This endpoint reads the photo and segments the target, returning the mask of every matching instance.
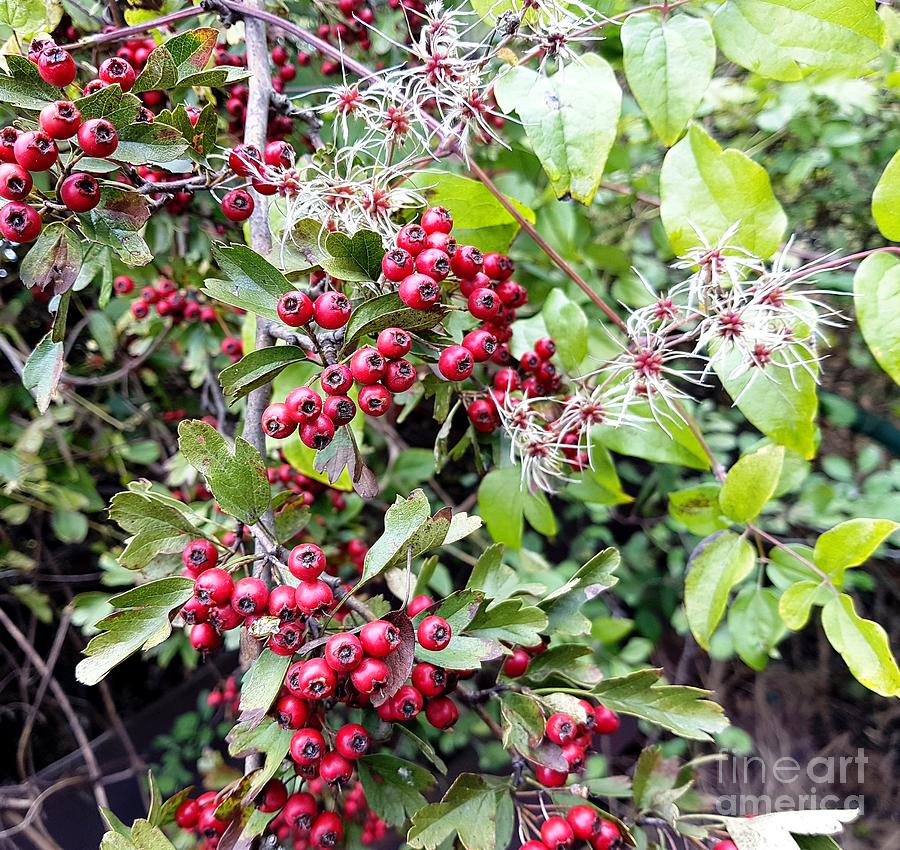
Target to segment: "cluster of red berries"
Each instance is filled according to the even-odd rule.
[[[290,188],[292,180],[296,180],[299,187],[299,175],[295,179],[290,173],[296,160],[295,150],[290,144],[282,140],[275,140],[267,143],[263,151],[253,144],[238,144],[229,152],[228,165],[237,177],[248,178],[253,189],[261,195],[274,195],[282,188]],[[251,193],[244,186],[229,190],[222,198],[221,205],[223,213],[231,222],[242,222],[249,218],[255,206],[255,202]],[[289,169],[279,184],[273,183],[266,173],[267,169]]]
[[[217,313],[213,307],[200,301],[196,291],[179,287],[173,280],[163,277],[157,281],[156,285],[143,287],[136,298],[131,302],[130,313],[137,319],[144,319],[149,315],[152,306],[160,317],[169,317],[176,323],[182,321],[212,323],[217,320]],[[130,295],[135,289],[134,279],[127,275],[119,275],[114,278],[113,289],[120,296]]]
[[[621,846],[621,831],[613,821],[603,818],[596,809],[587,805],[577,805],[567,810],[564,817],[557,815],[546,818],[540,826],[540,839],[529,840],[522,845],[521,850],[569,850],[578,842],[586,842],[595,850],[610,850]]]
[[[224,707],[227,713],[233,716],[239,712],[240,696],[238,685],[234,676],[228,676],[222,684],[218,685],[211,690],[207,697],[207,703],[210,707],[215,708]]]
[[[283,91],[286,84],[293,81],[297,75],[297,68],[309,66],[311,60],[309,54],[301,50],[296,52],[292,63],[289,46],[283,43],[277,43],[271,49],[270,53],[272,62],[277,70],[272,78],[272,84],[274,89],[279,92]]]
[[[364,0],[338,0],[336,7],[343,20],[330,23],[323,23],[318,26],[317,34],[321,39],[338,47],[342,50],[352,45],[356,45],[362,53],[367,53],[371,47],[371,26],[376,19],[372,6]],[[341,70],[340,63],[329,57],[323,57],[320,70],[324,76],[336,75]]]
[[[580,700],[580,704],[585,713],[586,719],[582,724],[568,714],[561,712],[555,713],[546,719],[544,735],[547,740],[561,748],[562,755],[568,766],[568,770],[558,770],[542,765],[535,766],[535,777],[544,787],[555,788],[565,785],[570,774],[580,772],[584,766],[587,755],[592,748],[594,735],[611,735],[619,729],[620,721],[618,716],[615,712],[601,704],[593,706],[585,700]]]

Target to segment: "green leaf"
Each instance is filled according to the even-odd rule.
[[[787,352],[777,351],[773,358],[779,365],[767,365],[764,375],[759,369],[744,370],[742,355],[732,347],[722,346],[713,356],[712,365],[724,388],[748,421],[774,442],[808,459],[815,456],[817,431],[815,423],[818,409],[816,376],[819,366],[813,359],[807,359],[806,368],[799,366],[787,367]],[[790,361],[803,356],[797,348]]]
[[[58,385],[64,365],[64,346],[62,342],[54,342],[52,330],[46,334],[31,353],[25,363],[22,378],[23,386],[33,395],[39,411],[43,414],[47,410]]]
[[[805,627],[809,619],[811,609],[813,604],[824,605],[830,597],[823,582],[812,580],[801,580],[789,586],[780,597],[778,607],[779,615],[784,623],[789,629],[797,631]]]
[[[554,537],[558,530],[555,513],[546,494],[540,491],[532,493],[527,492],[523,494],[523,513],[525,518],[534,530],[547,537]]]
[[[467,633],[473,636],[527,646],[533,646],[539,642],[541,633],[546,631],[548,622],[546,614],[539,608],[525,605],[521,599],[508,599],[488,608],[482,609],[468,627]]]
[[[249,723],[260,722],[267,712],[283,686],[287,669],[292,661],[291,657],[277,654],[266,648],[255,660],[243,677],[241,684],[240,709],[240,719]]]
[[[765,669],[772,652],[785,633],[779,613],[779,596],[770,588],[743,588],[728,609],[728,627],[737,653],[742,660],[754,670],[760,671]]]
[[[728,0],[713,17],[713,28],[719,48],[731,60],[754,73],[785,82],[798,81],[811,70],[834,70],[858,68],[877,57],[884,38],[884,27],[874,5],[865,0],[826,0],[812,4],[806,0]]]
[[[427,803],[421,792],[434,785],[434,779],[427,769],[387,753],[377,753],[360,758],[356,764],[368,805],[375,814],[391,826],[401,827]]]
[[[0,0],[0,26],[16,33],[18,37],[24,41],[26,36],[32,35],[46,28],[52,30],[59,20],[51,21],[48,13],[54,6],[45,0],[6,0]],[[9,37],[7,32],[4,37]]]
[[[548,649],[534,657],[529,665],[526,676],[530,682],[540,681],[550,677],[563,679],[577,686],[591,687],[604,677],[602,671],[594,665],[592,652],[589,646],[573,644],[562,644]]]
[[[559,358],[567,370],[574,372],[579,368],[588,351],[588,319],[582,308],[568,297],[560,287],[554,287],[548,295],[541,312],[549,335],[556,341]]]
[[[102,189],[100,204],[88,213],[79,217],[79,221],[88,238],[113,249],[121,260],[131,266],[142,266],[150,262],[153,256],[140,233],[150,216],[149,203],[147,197],[134,192],[108,187]]]
[[[591,202],[599,186],[608,155],[616,138],[622,95],[612,67],[600,56],[588,52],[549,76],[521,65],[511,68],[496,81],[494,92],[498,103],[505,112],[515,111],[521,119],[526,135],[550,180],[557,197],[572,197],[586,205]]]
[[[707,699],[709,691],[691,687],[665,684],[661,680],[659,670],[647,669],[622,676],[605,679],[594,686],[591,692],[605,706],[616,711],[638,717],[661,726],[677,735],[696,740],[711,740],[712,735],[721,731],[729,725],[720,705]]]
[[[135,80],[131,91],[137,94],[152,90],[167,90],[172,88],[176,85],[178,78],[178,71],[173,56],[165,46],[159,45],[148,56],[144,67]]]
[[[513,749],[525,756],[529,755],[542,741],[545,729],[545,716],[540,701],[536,698],[522,693],[510,692],[502,695],[500,703],[500,716],[503,733],[502,743],[505,749]]]
[[[89,330],[99,349],[105,361],[110,361],[114,358],[116,350],[116,329],[114,324],[106,313],[95,309],[87,314]]]
[[[748,522],[758,516],[774,493],[781,475],[784,459],[784,446],[768,445],[756,451],[743,456],[731,467],[727,474],[719,495],[719,503],[723,513],[736,522]]]
[[[705,19],[682,14],[664,16],[658,11],[629,15],[621,29],[625,74],[634,95],[656,133],[666,146],[672,147],[695,113],[712,78],[716,57],[716,45],[710,25]]]
[[[135,821],[128,835],[118,831],[107,832],[103,837],[100,844],[100,850],[175,850],[174,846],[158,826],[151,825],[147,820],[141,819]]]
[[[871,556],[882,542],[900,527],[900,523],[884,519],[855,518],[841,523],[821,535],[817,540],[814,548],[813,559],[817,566],[821,567],[836,583],[842,583],[845,569],[861,565]]]
[[[519,224],[495,196],[480,182],[460,175],[439,171],[425,171],[411,176],[409,182],[420,190],[430,205],[443,206],[451,213],[454,224],[453,233],[459,244],[477,244],[483,252],[507,252],[519,229]],[[534,211],[511,197],[506,197],[509,202],[523,218],[533,224],[536,219]]]
[[[259,753],[265,756],[264,766],[252,774],[253,779],[246,796],[251,797],[256,795],[268,781],[277,772],[288,753],[294,730],[282,728],[272,718],[266,718],[260,723],[240,722],[228,733],[227,738],[229,754],[235,758],[244,758],[254,753]]]
[[[112,84],[101,89],[88,96],[80,98],[75,101],[76,106],[80,112],[83,120],[94,118],[103,118],[113,123],[119,133],[137,119],[142,104],[135,94],[123,92],[119,84]]]
[[[686,136],[667,152],[660,174],[661,203],[660,212],[666,234],[675,253],[682,254],[702,244],[701,235],[710,244],[716,244],[733,225],[739,225],[729,243],[760,257],[769,257],[779,248],[787,225],[785,213],[773,193],[768,175],[764,168],[736,149],[724,149],[698,125],[692,125]]]
[[[860,617],[854,607],[853,599],[845,593],[828,601],[822,612],[822,623],[829,642],[842,657],[855,678],[868,688],[883,696],[900,696],[900,670],[892,654],[887,634],[878,623]]]
[[[279,298],[294,288],[284,275],[274,266],[253,250],[243,245],[224,245],[213,243],[212,248],[213,257],[225,276],[225,280],[205,279],[203,291],[212,297],[225,303],[245,309],[275,321],[279,321],[276,309]]]
[[[581,607],[617,583],[618,579],[613,574],[619,565],[620,559],[618,551],[612,548],[607,548],[596,555],[579,569],[564,585],[549,594],[539,603],[539,607],[548,614],[549,632],[576,635],[589,633],[591,626],[590,622],[581,612]]]
[[[12,104],[16,108],[24,110],[38,111],[48,104],[57,101],[60,95],[59,89],[44,82],[41,78],[36,65],[25,57],[12,53],[7,53],[4,57],[10,75],[0,75],[0,103]]]
[[[215,149],[217,142],[217,116],[215,105],[211,103],[206,104],[192,122],[185,106],[182,102],[173,111],[164,110],[155,118],[155,123],[169,125],[175,128],[187,142],[193,154],[202,158]]]
[[[859,266],[855,274],[853,283],[855,312],[861,333],[874,357],[884,371],[890,375],[896,383],[900,384],[900,330],[896,317],[900,312],[900,259],[887,253],[879,253],[867,257]]]
[[[112,157],[116,161],[133,165],[154,164],[164,164],[180,159],[188,149],[189,145],[179,130],[165,124],[154,122],[130,124],[119,131],[119,143]]]
[[[483,519],[492,538],[496,541],[517,550],[521,546],[524,518],[524,495],[521,490],[520,473],[517,466],[491,470],[482,480],[478,489],[478,513]]]
[[[177,78],[179,82],[191,75],[204,70],[209,62],[219,36],[218,30],[210,27],[192,29],[179,34],[165,41],[161,47],[169,53],[177,70]]]
[[[104,678],[111,669],[139,650],[149,650],[164,641],[171,632],[170,616],[192,596],[194,581],[180,576],[161,579],[135,588],[110,599],[117,610],[95,625],[102,632],[91,640],[83,652],[87,657],[79,662],[76,668],[76,678],[83,684],[94,685]]]
[[[355,308],[345,329],[344,340],[344,349],[348,351],[355,349],[354,343],[363,336],[375,336],[382,330],[389,327],[398,327],[413,331],[429,329],[440,323],[447,314],[446,307],[438,305],[428,310],[417,310],[407,307],[396,293],[388,293],[364,302]]]
[[[900,242],[900,150],[898,150],[889,162],[881,176],[872,196],[872,214],[878,228],[885,238],[895,242]]]
[[[61,222],[52,222],[44,227],[39,236],[23,259],[20,268],[20,274],[23,285],[27,287],[36,287],[48,294],[59,295],[70,290],[77,278],[82,265],[84,254],[83,240],[72,230]]]
[[[669,493],[669,515],[682,523],[694,534],[705,536],[728,527],[728,521],[723,518],[719,502],[720,484],[710,483]]]
[[[133,534],[125,549],[118,558],[119,563],[126,568],[137,569],[144,568],[157,554],[173,554],[181,551],[190,540],[200,536],[199,532],[181,511],[153,494],[124,491],[113,496],[110,503],[109,512],[110,519],[117,523],[125,530]]]
[[[325,247],[331,257],[323,260],[322,268],[337,279],[348,281],[377,281],[381,274],[381,261],[385,252],[381,235],[372,231],[360,230],[351,237],[339,232],[329,233],[325,241]]]
[[[223,390],[231,404],[254,390],[271,382],[284,368],[292,363],[305,360],[308,356],[302,348],[290,345],[278,345],[252,351],[235,363],[225,368],[219,375],[219,380]]]
[[[497,813],[500,799],[510,791],[509,781],[500,778],[463,773],[456,779],[440,802],[427,805],[414,815],[407,839],[410,847],[434,850],[451,836],[458,835],[462,846],[469,850],[494,850]]]
[[[384,523],[384,531],[366,553],[360,585],[383,572],[399,555],[404,555],[415,535],[430,518],[430,506],[427,498],[421,489],[416,489],[406,500],[399,496],[385,514]]]
[[[265,462],[256,449],[240,437],[236,437],[233,448],[212,426],[199,420],[183,420],[178,427],[180,451],[188,462],[204,476],[219,505],[221,510],[248,524],[254,523],[268,508],[271,497]]]
[[[695,638],[704,649],[709,649],[709,642],[725,611],[731,591],[735,586],[749,575],[755,564],[755,555],[752,547],[747,540],[729,531],[723,531],[701,541],[691,554],[685,585],[684,602],[688,623]]]

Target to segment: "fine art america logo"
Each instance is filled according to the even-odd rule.
[[[718,762],[718,786],[722,792],[717,796],[716,809],[719,814],[727,816],[758,815],[784,811],[818,809],[858,809],[861,816],[864,812],[864,796],[861,792],[869,759],[862,748],[851,756],[821,756],[802,762],[792,757],[780,757],[767,760],[758,756],[745,757],[727,754]]]

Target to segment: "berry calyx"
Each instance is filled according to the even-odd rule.
[[[258,578],[252,577],[245,577],[236,582],[231,597],[231,605],[239,613],[244,616],[260,613],[267,608],[268,598],[268,590],[266,584]]]
[[[435,305],[440,297],[440,288],[436,280],[430,276],[419,273],[414,273],[403,279],[398,289],[398,295],[405,304],[413,309],[426,310]]]
[[[358,667],[364,658],[364,651],[362,643],[356,635],[351,633],[340,633],[331,636],[325,644],[324,658],[331,668],[337,672],[342,673],[350,672]]]
[[[325,751],[325,740],[318,730],[306,727],[296,731],[292,738],[289,751],[292,759],[299,765],[310,765],[319,761]]]
[[[372,384],[363,387],[359,390],[358,401],[360,409],[367,415],[377,417],[384,415],[390,409],[391,403],[391,397],[390,393],[386,387],[380,384]]]
[[[322,397],[309,387],[301,386],[291,391],[286,397],[284,402],[290,416],[300,424],[313,422],[321,415],[323,404]]]

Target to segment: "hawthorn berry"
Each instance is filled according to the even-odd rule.
[[[263,431],[268,436],[277,439],[283,439],[293,433],[297,427],[297,423],[290,415],[287,408],[283,403],[276,402],[269,405],[263,413],[261,420]]]
[[[33,185],[33,181],[29,172],[21,166],[15,163],[3,163],[0,167],[0,197],[12,201],[20,201],[25,199],[31,192]]]
[[[412,223],[404,226],[399,232],[396,240],[397,246],[405,251],[414,257],[426,248],[427,233],[421,226]]]
[[[365,728],[358,724],[350,723],[341,727],[335,735],[335,750],[346,759],[355,760],[365,755],[370,751],[371,739]]]
[[[192,646],[196,651],[202,654],[210,652],[220,646],[222,641],[221,637],[214,627],[208,623],[199,623],[192,626],[189,633],[189,639]]]
[[[74,81],[77,74],[77,69],[74,61],[69,52],[51,43],[41,51],[37,61],[38,71],[43,81],[50,85],[60,88],[70,85]]]
[[[472,401],[466,409],[467,415],[473,427],[480,433],[491,433],[497,428],[500,423],[494,404],[489,400],[485,398],[480,398]]]
[[[553,714],[547,719],[545,729],[545,734],[548,739],[554,743],[561,745],[565,744],[573,740],[577,733],[577,723],[572,717],[564,713],[557,712]]]
[[[16,140],[14,146],[15,157],[18,164],[30,172],[41,172],[50,169],[56,162],[58,158],[58,149],[54,140],[44,130],[37,130],[21,133]]]
[[[223,834],[229,823],[215,816],[216,807],[214,804],[203,808],[199,816],[197,828],[199,832],[209,839],[212,839]]]
[[[380,384],[371,384],[362,387],[359,391],[358,398],[358,403],[361,410],[367,415],[375,417],[379,417],[385,414],[390,408],[392,402],[390,393],[387,388]]]
[[[415,268],[416,272],[427,276],[438,282],[443,281],[448,275],[450,271],[450,258],[444,251],[433,248],[425,248],[415,257]]]
[[[325,740],[319,731],[313,728],[305,727],[296,731],[292,737],[289,751],[292,759],[299,765],[310,765],[319,761],[325,751]]]
[[[543,765],[536,765],[534,771],[536,780],[545,787],[552,788],[562,787],[566,783],[568,776],[567,772],[555,770]]]
[[[255,205],[253,198],[247,190],[238,188],[231,190],[224,195],[221,201],[221,209],[226,218],[233,222],[242,222],[248,219],[252,215]]]
[[[445,648],[450,642],[452,635],[451,627],[447,621],[438,615],[429,615],[420,622],[417,628],[417,641],[424,649],[432,651],[439,651]]]
[[[98,79],[95,79],[88,82],[84,87],[82,91],[82,96],[87,97],[96,93],[104,88],[108,87],[109,84],[102,80]]]
[[[110,85],[118,83],[123,92],[130,91],[136,79],[136,73],[134,67],[126,59],[119,57],[110,57],[100,64],[98,74],[98,78]]]
[[[66,177],[61,185],[59,193],[60,200],[69,209],[76,213],[84,213],[94,208],[100,203],[101,193],[99,182],[91,175],[83,172],[75,172]]]
[[[295,153],[293,148],[289,143],[282,141],[272,141],[267,144],[263,153],[263,159],[266,165],[273,167],[290,168],[293,166],[295,159]]]
[[[147,302],[142,300],[135,300],[130,307],[130,311],[133,317],[137,319],[141,319],[146,318],[149,314],[149,306]]]
[[[494,389],[508,393],[516,391],[519,387],[521,382],[518,374],[514,368],[505,368],[499,370],[494,376],[493,383]]]
[[[218,555],[215,545],[210,541],[203,539],[196,539],[187,544],[182,551],[181,556],[182,562],[186,568],[190,569],[198,574],[217,565]]]
[[[287,50],[284,46],[279,44],[273,47],[270,54],[273,63],[277,65],[282,65],[288,60],[288,54]]]
[[[447,347],[440,355],[438,363],[439,370],[446,379],[452,381],[463,381],[472,374],[474,367],[474,362],[471,352],[466,348],[460,345],[453,345]]]
[[[609,820],[603,819],[600,826],[599,832],[592,837],[591,844],[594,850],[610,850],[621,838],[621,832],[616,824]],[[721,848],[721,850],[737,850],[733,846],[730,848]]]
[[[309,792],[298,792],[289,796],[281,815],[289,826],[302,833],[309,831],[318,813],[318,805],[314,797]]]
[[[299,729],[304,725],[309,715],[308,703],[292,694],[285,694],[275,703],[274,714],[277,722],[282,728]]]
[[[575,837],[572,827],[565,818],[555,816],[546,819],[541,825],[541,840],[549,850],[566,850],[567,847],[571,847]]]
[[[238,144],[229,152],[228,159],[228,165],[237,176],[248,177],[257,172],[262,162],[262,157],[258,147],[252,144]]]
[[[571,827],[574,837],[580,840],[588,840],[593,836],[599,833],[602,819],[595,809],[586,805],[578,805],[569,809],[566,815],[566,819]]]
[[[289,554],[287,563],[290,571],[298,580],[308,582],[315,581],[326,568],[327,563],[324,553],[320,547],[312,543],[303,543],[294,547]]]
[[[354,670],[362,661],[364,654],[363,646],[359,638],[354,634],[347,632],[333,635],[326,642],[323,656],[330,667],[337,672],[342,673]]]
[[[356,413],[356,406],[352,399],[347,396],[332,395],[327,398],[323,406],[323,414],[331,420],[335,428],[350,424]]]
[[[284,403],[290,416],[298,423],[314,422],[322,411],[323,402],[320,394],[305,385],[294,389],[286,397]]]
[[[227,336],[221,341],[220,349],[222,353],[230,357],[237,357],[241,355],[243,350],[243,343],[238,337]]]
[[[269,645],[272,651],[276,654],[285,657],[291,656],[301,647],[303,640],[303,633],[301,628],[296,622],[290,621],[283,621],[276,632],[270,636]],[[293,595],[295,589],[291,588]]]
[[[435,232],[427,234],[426,241],[426,248],[437,249],[446,253],[451,260],[458,248],[458,245],[455,239],[448,234],[440,232]]]
[[[551,337],[544,337],[537,340],[534,347],[535,352],[540,359],[545,360],[549,360],[556,352],[557,348],[555,343]]]
[[[197,598],[192,596],[184,605],[180,611],[181,617],[187,625],[194,625],[208,620],[209,615],[209,611],[208,607],[202,604]]]
[[[498,253],[489,253],[484,256],[483,263],[484,273],[488,275],[491,279],[499,281],[507,280],[514,273],[515,267],[513,261],[508,256]]]
[[[293,290],[281,296],[276,304],[276,311],[279,318],[284,324],[290,327],[298,327],[309,323],[313,317],[313,303],[306,293],[297,290]]]
[[[421,711],[424,706],[424,700],[422,695],[413,685],[404,685],[392,696],[392,708],[394,715],[398,720],[406,722],[415,718]]]
[[[100,118],[93,118],[83,122],[77,129],[77,140],[85,155],[93,157],[108,157],[118,148],[118,134],[114,125],[106,119]]]
[[[391,327],[383,330],[378,335],[376,344],[379,352],[386,358],[391,359],[396,359],[404,357],[408,354],[412,347],[412,339],[409,333],[401,328]]]
[[[620,719],[616,713],[602,705],[598,705],[593,709],[594,730],[597,734],[606,735],[615,733],[620,728]]]
[[[376,348],[369,346],[363,346],[353,353],[350,362],[350,369],[354,379],[357,383],[366,385],[375,383],[381,379],[385,372],[385,358]]]
[[[177,808],[175,812],[175,823],[182,829],[187,830],[191,830],[197,825],[200,812],[200,808],[195,800],[188,799],[183,801]]]
[[[525,351],[519,359],[520,366],[523,370],[534,373],[540,368],[543,362],[539,356],[533,351]]]
[[[236,611],[245,616],[260,613],[266,609],[268,601],[268,590],[266,584],[258,578],[252,577],[246,577],[236,581],[231,598],[231,604]]]
[[[314,821],[310,831],[310,841],[316,846],[330,850],[339,844],[343,836],[343,825],[341,819],[335,812],[326,811],[319,814]]]
[[[413,668],[411,676],[413,686],[426,698],[430,699],[442,695],[447,685],[447,678],[446,671],[442,668],[427,662],[419,662]]]
[[[0,161],[5,162],[16,162],[15,149],[14,150],[15,143],[21,134],[21,131],[16,128],[11,126],[0,128]]]
[[[453,227],[453,220],[451,215],[448,210],[442,207],[432,207],[423,214],[421,220],[421,228],[428,234],[437,232],[446,233],[450,233]]]
[[[407,276],[413,273],[414,269],[414,261],[412,255],[404,249],[395,247],[384,254],[381,264],[382,271],[386,278],[393,282],[400,282]]]
[[[528,302],[527,291],[519,284],[511,280],[507,280],[498,284],[494,289],[504,306],[511,308],[519,307]]]
[[[195,582],[194,594],[200,602],[209,605],[222,605],[228,602],[234,588],[234,583],[230,573],[218,567],[213,567],[204,571]]]
[[[118,294],[124,295],[132,292],[134,288],[134,280],[130,277],[126,275],[118,275],[114,278],[113,285],[113,290]]]
[[[335,673],[321,656],[299,663],[300,668],[292,678],[291,672],[293,668],[289,669],[286,681],[290,690],[297,695],[310,700],[323,700],[332,695],[337,683],[337,677]]]
[[[359,636],[363,649],[367,655],[376,658],[385,658],[397,649],[401,642],[400,633],[396,626],[384,620],[375,620],[364,625],[360,631]]]
[[[547,850],[546,846],[542,842],[538,840],[532,839],[522,844],[520,850]]]
[[[433,605],[434,601],[428,596],[423,594],[423,595],[416,596],[408,603],[407,610],[408,616],[412,618]]]
[[[287,801],[288,796],[287,789],[283,782],[278,779],[272,778],[262,788],[257,804],[257,809],[265,813],[271,813],[276,812],[282,809]]]
[[[402,393],[410,389],[415,382],[417,376],[416,371],[410,362],[404,359],[397,359],[387,363],[383,380],[384,384],[390,392],[395,394]]]
[[[363,694],[371,694],[374,690],[379,690],[387,683],[390,673],[387,665],[382,659],[366,656],[350,674],[350,680],[356,690]]]
[[[326,367],[320,374],[320,383],[324,392],[330,395],[340,396],[345,394],[353,385],[353,377],[349,367],[343,364],[333,364]]]
[[[446,696],[440,696],[429,701],[425,708],[425,715],[428,722],[431,726],[437,729],[444,730],[453,726],[457,721],[459,717],[459,710],[453,700]]]
[[[72,101],[59,101],[46,105],[41,111],[39,117],[39,123],[41,130],[51,138],[57,140],[68,139],[75,135],[81,123],[81,114]]]
[[[312,615],[321,613],[327,610],[333,602],[333,592],[329,584],[320,580],[314,581],[301,581],[296,590],[296,601],[297,607],[303,614]]]
[[[511,678],[516,678],[522,676],[527,670],[530,663],[530,657],[526,651],[520,648],[514,650],[512,655],[508,657],[504,663],[502,670],[505,675]]]
[[[418,273],[414,273],[403,279],[398,288],[398,294],[402,301],[410,308],[420,310],[426,310],[432,307],[440,299],[440,288],[436,280],[430,276]]]
[[[316,323],[324,329],[334,330],[343,327],[349,319],[352,309],[349,299],[342,293],[332,290],[321,294],[314,303],[314,315]]]
[[[467,307],[470,313],[481,321],[490,321],[498,316],[502,305],[497,295],[492,289],[486,288],[480,288],[475,290],[468,296]]]
[[[451,270],[459,279],[473,279],[477,274],[482,272],[484,259],[482,252],[477,247],[470,245],[465,245],[457,248],[451,259]]]
[[[0,233],[6,239],[12,242],[24,243],[34,241],[41,231],[42,221],[40,214],[32,206],[19,202],[9,202],[0,209]]]
[[[350,760],[337,751],[330,751],[323,756],[319,765],[319,777],[329,785],[338,786],[346,784],[352,778],[353,766]]]
[[[478,328],[466,334],[462,341],[462,345],[471,353],[473,358],[476,363],[489,361],[496,350],[498,343],[496,337],[489,331],[483,328]]]

